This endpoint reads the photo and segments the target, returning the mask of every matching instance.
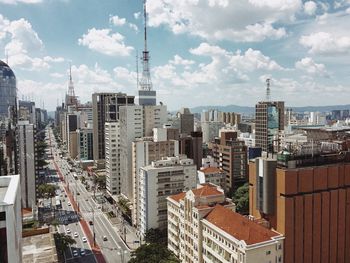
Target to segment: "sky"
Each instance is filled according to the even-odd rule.
[[[350,104],[350,73],[350,0],[325,1],[272,0],[147,0],[148,23],[148,48],[151,58],[150,64],[153,87],[157,92],[157,100],[167,105],[169,110],[206,105],[229,105],[254,106],[256,102],[265,99],[266,79],[271,79],[271,99],[285,101],[288,106]],[[143,48],[143,0],[0,0],[0,60],[7,61],[17,77],[18,99],[33,99],[38,106],[53,110],[61,102],[68,88],[69,63],[71,63],[75,92],[81,102],[91,101],[92,92],[124,92],[130,95],[137,95],[136,55],[141,56]],[[143,66],[138,62],[140,73]]]

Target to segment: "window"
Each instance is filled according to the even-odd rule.
[[[266,255],[270,255],[271,253],[271,251],[266,251]]]

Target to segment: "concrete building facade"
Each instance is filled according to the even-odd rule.
[[[94,160],[102,164],[104,163],[105,155],[105,132],[104,130],[105,126],[105,122],[111,122],[119,120],[119,107],[126,105],[134,105],[134,96],[129,96],[123,93],[93,93],[92,96],[92,102],[93,124],[93,138]]]
[[[167,226],[167,197],[196,187],[196,166],[193,164],[193,160],[177,156],[179,157],[168,157],[158,161],[154,161],[151,165],[145,166],[140,168],[139,177],[139,181],[138,200],[139,200],[137,228],[143,236],[149,228],[156,228],[165,229]]]
[[[107,192],[110,196],[117,195],[121,193],[121,185],[120,162],[120,129],[119,122],[105,122],[105,137],[106,159],[106,163],[105,167],[106,171],[106,186]]]
[[[21,203],[21,192],[20,175],[14,175],[12,176],[0,176],[0,262],[5,263],[22,263],[22,226]]]
[[[279,142],[278,138],[279,134],[279,131],[284,130],[284,125],[285,120],[284,115],[284,101],[275,101],[273,102],[269,101],[267,102],[259,102],[256,104],[255,119],[255,146],[261,147],[263,151],[268,152],[277,152],[279,149]]]
[[[172,251],[180,260],[180,262],[207,263],[217,262],[230,263],[283,262],[283,236],[277,232],[271,231],[242,216],[235,212],[235,206],[230,199],[226,198],[222,189],[216,185],[208,184],[202,184],[196,189],[168,197],[168,249]]]
[[[18,158],[20,174],[21,180],[20,179],[21,185],[22,207],[25,208],[32,208],[36,203],[36,161],[35,138],[35,132],[34,125],[29,123],[29,121],[20,121],[18,124],[17,134],[18,148]]]
[[[250,214],[255,217],[266,220],[270,226],[285,236],[284,257],[284,262],[288,263],[297,262],[303,263],[312,262],[335,262],[339,263],[350,262],[350,252],[349,248],[350,242],[350,208],[349,204],[350,196],[350,158],[345,162],[338,159],[341,155],[337,154],[328,156],[324,155],[322,159],[312,158],[305,156],[298,160],[288,160],[289,166],[281,166],[279,155],[278,160],[272,159],[259,158],[250,163],[249,182],[249,198]]]
[[[178,141],[174,140],[168,140],[166,134],[166,129],[162,128],[154,128],[154,137],[145,137],[138,139],[132,143],[132,169],[133,179],[132,183],[133,187],[133,199],[132,220],[134,225],[137,226],[138,216],[139,198],[138,200],[139,192],[138,194],[139,186],[139,169],[144,166],[150,165],[154,161],[160,160],[164,157],[174,157],[179,155],[179,148]],[[164,137],[160,136],[164,133],[165,133]],[[163,133],[159,132],[163,130]]]
[[[216,163],[218,163],[220,168],[226,173],[225,191],[233,190],[245,183],[248,179],[247,149],[243,141],[239,141],[237,138],[237,132],[222,132],[220,139],[215,139],[214,143],[210,144],[208,148],[211,148],[213,157]]]

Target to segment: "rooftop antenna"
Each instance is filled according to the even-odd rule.
[[[147,49],[147,17],[146,4],[146,0],[144,0],[143,9],[144,7],[144,49],[142,58],[143,68],[142,77],[140,83],[140,89],[149,91],[152,90],[152,84],[150,74],[149,63],[150,55],[149,57],[149,52]]]
[[[270,84],[270,78],[267,78],[266,81],[266,86],[267,84],[266,91],[266,101],[269,101],[267,102],[271,101],[271,97]]]

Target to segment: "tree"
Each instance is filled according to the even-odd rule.
[[[168,250],[166,246],[161,244],[156,243],[152,243],[150,244],[146,244],[142,245],[134,251],[131,254],[131,258],[128,263],[180,263],[180,262],[171,251]]]
[[[46,199],[55,197],[56,186],[49,184],[42,184],[38,186],[38,189],[39,197],[44,198]]]
[[[157,229],[152,228],[148,230],[147,230],[145,234],[145,241],[148,243],[153,243],[166,244],[167,242],[167,229],[159,230],[161,229],[155,228]]]
[[[98,189],[101,190],[106,188],[106,176],[95,176],[95,185],[97,185]]]
[[[236,205],[236,211],[239,213],[244,214],[248,214],[249,212],[249,186],[247,182],[246,184],[245,184],[237,189],[232,198],[233,201]]]
[[[63,233],[55,233],[54,236],[56,244],[57,249],[60,254],[63,254],[66,249],[71,245],[76,244],[76,241],[70,236]]]

